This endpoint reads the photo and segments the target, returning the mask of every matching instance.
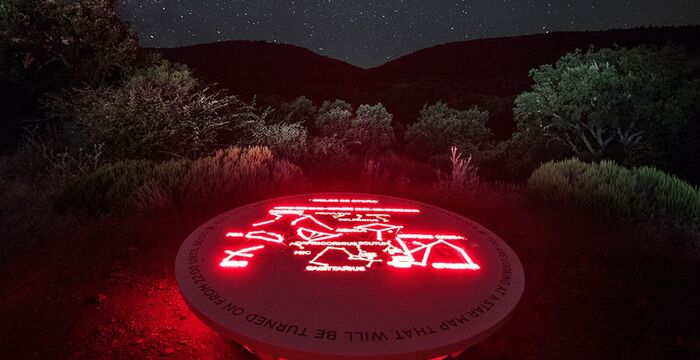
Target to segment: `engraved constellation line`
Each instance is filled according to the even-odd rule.
[[[421,215],[420,209],[400,207],[382,207],[377,199],[327,198],[307,199],[311,205],[277,205],[266,213],[272,217],[252,223],[248,231],[232,231],[225,234],[225,238],[231,238],[240,248],[236,250],[224,250],[226,256],[220,261],[220,266],[226,268],[245,268],[259,251],[265,248],[264,242],[274,246],[285,246],[298,248],[290,254],[306,260],[305,271],[343,272],[356,272],[367,271],[376,263],[399,269],[432,267],[441,270],[477,270],[481,267],[471,258],[464,247],[469,241],[463,235],[441,234],[437,231],[421,232],[403,232],[411,223],[405,221],[400,225],[392,220],[392,216]],[[250,247],[251,242],[259,244]],[[319,204],[328,206],[315,206]]]

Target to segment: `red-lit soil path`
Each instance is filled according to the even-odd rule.
[[[531,202],[516,189],[489,192],[459,199],[417,199],[458,212],[484,225],[510,244],[521,260],[526,274],[525,292],[510,321],[491,337],[468,351],[459,358],[525,358],[540,359],[591,358],[690,358],[700,355],[700,313],[697,308],[700,285],[697,281],[699,262],[691,256],[685,256],[679,251],[641,242],[639,231],[629,226],[603,224],[576,211]],[[176,359],[251,359],[241,348],[231,345],[201,323],[184,304],[174,280],[173,267],[175,255],[183,239],[198,225],[217,213],[197,214],[145,214],[129,219],[62,219],[40,230],[41,238],[0,265],[0,358],[136,359],[165,357]]]

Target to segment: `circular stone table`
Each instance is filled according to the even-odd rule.
[[[505,322],[520,298],[524,288],[524,274],[517,256],[502,239],[475,222],[440,208],[400,198],[365,194],[323,193],[277,198],[240,207],[217,216],[195,230],[183,243],[176,257],[175,273],[183,298],[198,317],[223,336],[244,346],[263,359],[432,359],[457,353],[486,338]]]

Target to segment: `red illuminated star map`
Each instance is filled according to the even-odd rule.
[[[263,255],[266,249],[277,247],[286,248],[293,256],[305,259],[305,271],[355,272],[366,271],[383,266],[397,268],[429,268],[453,271],[474,271],[481,268],[468,254],[469,240],[463,234],[443,233],[436,223],[433,229],[422,229],[418,231],[410,227],[411,217],[419,216],[421,212],[419,208],[383,206],[379,200],[364,198],[310,198],[304,205],[279,203],[268,210],[266,216],[244,228],[227,230],[225,237],[230,243],[221,255],[219,267],[233,269],[254,266],[255,258]]]

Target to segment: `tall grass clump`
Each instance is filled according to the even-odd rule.
[[[454,191],[463,191],[476,188],[480,181],[478,173],[478,167],[473,164],[471,154],[467,159],[463,159],[461,154],[456,146],[452,146],[450,150],[451,152],[450,160],[452,164],[452,169],[450,175],[447,177],[440,176],[439,187]]]
[[[616,219],[633,222],[649,224],[662,231],[671,231],[671,235],[679,235],[689,238],[696,245],[700,245],[700,189],[662,171],[648,167],[626,168],[611,161],[602,161],[598,163],[586,163],[574,158],[562,161],[545,163],[532,173],[527,184],[528,192],[536,197],[554,202],[570,204],[581,207],[595,214],[610,220]]]
[[[102,167],[90,174],[81,177],[64,189],[55,199],[56,208],[60,211],[69,211],[92,215],[119,213],[156,207],[185,206],[196,207],[200,206],[215,207],[229,203],[238,203],[297,183],[302,176],[300,169],[287,161],[276,159],[268,148],[260,147],[243,148],[234,147],[224,150],[219,150],[213,156],[200,158],[195,160],[172,160],[164,162],[157,162],[142,160],[129,160],[116,162]]]

